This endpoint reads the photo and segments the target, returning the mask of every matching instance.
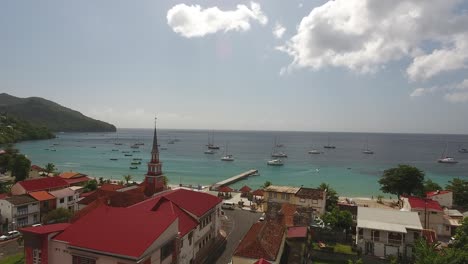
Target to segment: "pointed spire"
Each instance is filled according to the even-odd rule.
[[[157,133],[157,129],[156,125],[157,117],[155,117],[154,134],[153,139],[152,152],[158,152],[158,148]]]

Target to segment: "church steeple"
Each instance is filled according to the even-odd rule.
[[[148,196],[152,196],[153,194],[164,190],[166,187],[164,183],[164,177],[162,174],[162,164],[159,159],[159,150],[158,145],[157,134],[156,117],[155,120],[155,124],[153,138],[153,143],[151,153],[151,160],[147,163],[148,168],[147,172],[145,176],[145,194]]]

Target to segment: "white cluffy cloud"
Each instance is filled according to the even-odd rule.
[[[261,7],[258,3],[251,2],[249,7],[245,5],[237,5],[236,9],[232,11],[221,11],[218,7],[202,8],[198,5],[193,5],[177,4],[167,11],[167,22],[174,32],[175,32],[186,38],[198,37],[202,37],[208,34],[212,34],[221,31],[225,32],[232,31],[246,31],[250,29],[252,21],[256,21],[262,25],[266,25],[268,21],[267,16],[262,12]]]
[[[273,27],[273,34],[277,39],[281,39],[283,36],[286,30],[287,29],[278,22],[275,25],[274,29]]]
[[[461,102],[468,102],[468,79],[466,79],[459,83],[449,85],[435,86],[430,87],[426,88],[418,88],[413,91],[410,95],[412,97],[418,97],[426,95],[433,94],[441,93],[444,95],[444,99],[450,102],[456,103]]]
[[[408,58],[412,61],[408,67],[407,74],[410,80],[417,81],[427,79],[446,71],[451,71],[467,67],[468,61],[468,12],[458,12],[457,8],[461,0],[398,0],[393,1],[371,0],[333,0],[313,9],[298,25],[296,34],[283,45],[277,48],[291,56],[293,60],[287,70],[292,70],[298,68],[310,68],[316,70],[326,67],[343,67],[356,72],[365,73],[376,72],[388,62]]]

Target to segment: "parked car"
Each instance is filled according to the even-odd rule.
[[[9,232],[1,236],[0,235],[0,240],[3,241],[15,238],[20,236],[20,232],[19,232],[15,230],[11,231],[9,231]]]
[[[221,207],[224,209],[228,209],[233,210],[235,209],[235,203],[231,202],[224,202]]]

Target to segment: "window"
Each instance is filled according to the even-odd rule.
[[[273,197],[276,198],[277,198],[278,193],[277,195],[276,191],[274,194],[273,192]]]
[[[286,194],[284,193],[281,194],[281,199],[284,199],[282,200],[286,199]]]
[[[312,200],[313,205],[314,204],[318,204],[318,200]]]
[[[20,227],[26,226],[28,223],[28,217],[24,217],[22,218],[18,218],[17,221],[17,225]]]
[[[376,230],[372,230],[372,240],[375,241],[380,241],[380,232]]]
[[[32,254],[33,252],[32,263],[35,264],[41,264],[41,262],[42,254],[40,249],[33,249],[33,250]]]
[[[73,201],[73,196],[68,196],[68,201],[71,202]]]
[[[450,230],[450,226],[446,225],[446,231],[449,231]]]
[[[420,234],[418,232],[414,232],[413,237],[414,237],[414,241],[415,240],[419,239]]]
[[[26,204],[25,206],[21,206],[17,207],[17,215],[24,215],[28,214],[28,207]]]
[[[64,198],[61,198],[60,201],[60,203],[64,203]]]
[[[194,232],[190,232],[188,236],[189,241],[189,245],[192,245],[193,233]]]
[[[300,201],[301,203],[305,203],[305,199],[301,198]]]
[[[44,207],[47,208],[49,207],[49,201],[44,201],[43,204]]]
[[[96,264],[96,260],[94,259],[81,256],[73,256],[72,260],[72,264]]]
[[[36,223],[38,222],[38,216],[39,215],[35,214],[33,216],[33,222]]]
[[[161,249],[161,260],[164,260],[168,257],[173,254],[174,250],[174,241],[170,241],[170,242],[164,245]]]
[[[434,215],[438,213],[433,211],[430,213]]]

